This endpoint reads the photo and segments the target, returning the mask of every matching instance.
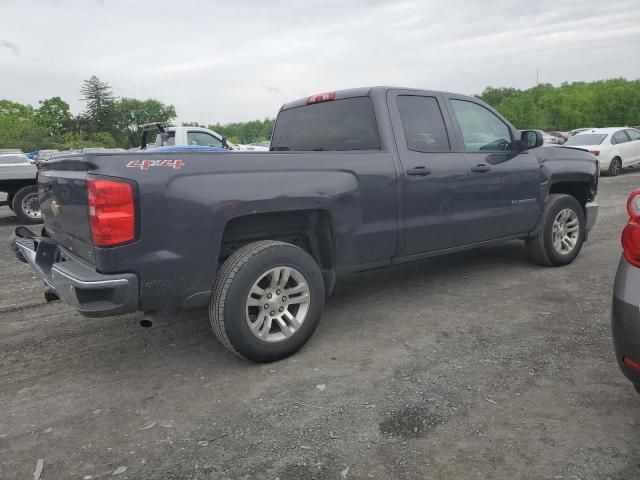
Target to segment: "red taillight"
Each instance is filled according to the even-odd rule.
[[[600,155],[600,151],[596,150],[589,150],[589,154],[590,153],[597,157]]]
[[[638,223],[640,220],[640,189],[632,192],[627,202],[627,209],[629,216],[629,221],[623,230],[621,239],[623,248],[624,257],[629,263],[640,268],[640,223]]]
[[[306,103],[307,105],[311,104],[318,103],[335,100],[335,92],[327,92],[321,94],[313,95],[308,97]]]
[[[636,220],[640,218],[640,188],[632,192],[629,197],[627,203],[627,209],[629,216],[631,220]]]
[[[637,370],[640,370],[640,363],[637,362],[625,356],[624,355],[622,359],[625,364]]]
[[[132,241],[135,237],[135,211],[133,189],[129,183],[113,180],[87,179],[89,217],[93,242],[95,246],[111,246]]]

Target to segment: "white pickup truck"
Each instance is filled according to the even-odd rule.
[[[23,224],[31,224],[40,223],[42,218],[39,203],[38,190],[36,182],[37,170],[36,166],[31,163],[23,153],[9,153],[7,154],[0,154],[0,191],[7,195],[6,200],[0,202],[0,206],[8,206]]]
[[[252,145],[240,145],[229,142],[225,137],[214,131],[201,127],[193,127],[189,126],[179,127],[163,127],[159,122],[142,125],[143,133],[141,149],[165,146],[210,146],[223,148],[234,151],[270,151],[267,147]],[[155,140],[153,140],[153,134],[155,134]]]

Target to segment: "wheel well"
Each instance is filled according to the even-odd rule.
[[[221,263],[235,251],[245,244],[255,241],[268,239],[279,240],[296,245],[305,250],[315,259],[322,270],[331,270],[334,264],[334,241],[333,228],[330,215],[326,210],[303,210],[301,211],[275,212],[254,214],[233,218],[225,225],[219,257]]]
[[[590,199],[591,194],[589,184],[585,182],[560,182],[552,184],[549,194],[565,194],[570,195],[577,199],[580,204],[584,207]]]
[[[38,184],[34,181],[22,180],[7,180],[0,182],[0,192],[5,192],[10,198],[21,189],[28,186],[34,186]]]

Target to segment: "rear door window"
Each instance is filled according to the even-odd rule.
[[[278,151],[338,151],[361,150],[377,150],[381,149],[377,124],[372,103],[370,97],[354,97],[345,99],[329,101],[292,108],[281,111],[277,119],[271,142],[271,150]]]
[[[442,113],[435,97],[401,95],[396,98],[408,149],[413,151],[429,153],[434,152],[450,152],[450,145]]]
[[[618,144],[625,143],[629,141],[629,138],[625,132],[626,131],[618,131],[613,135],[611,143],[614,144]]]
[[[627,130],[626,131],[631,141],[633,141],[640,140],[640,131],[631,129]]]

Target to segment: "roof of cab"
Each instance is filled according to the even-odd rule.
[[[444,93],[453,93],[451,92],[447,92],[427,89],[419,88],[385,86],[384,86],[376,86],[372,87],[364,87],[332,91],[335,93],[335,100],[355,97],[370,96],[373,91],[377,91],[400,90],[421,92]],[[285,110],[301,106],[306,105],[308,97],[304,97],[284,104],[281,108],[281,110]],[[318,92],[312,95],[313,96],[329,92]]]

